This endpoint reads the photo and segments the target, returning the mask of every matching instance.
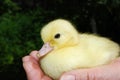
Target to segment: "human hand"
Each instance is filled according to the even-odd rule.
[[[60,80],[120,80],[120,58],[119,58],[115,60],[114,61],[107,65],[97,67],[88,69],[79,69],[70,71],[63,74],[60,78]],[[37,59],[36,55],[38,52],[39,51],[34,51],[30,53],[30,55],[23,57],[23,66],[26,72],[28,80],[52,80],[52,79],[44,74],[40,68],[38,61],[38,57]]]
[[[115,60],[110,63],[110,64],[97,67],[88,69],[83,69],[73,70],[69,72],[64,73],[61,77],[60,80],[120,80],[120,58],[119,58]]]
[[[31,54],[22,58],[23,64],[23,66],[25,70],[27,77],[28,80],[52,80],[52,79],[45,75],[40,68],[38,60],[39,60],[37,56],[35,55],[39,52],[37,51],[33,51],[30,53]]]

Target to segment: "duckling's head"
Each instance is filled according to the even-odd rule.
[[[42,30],[41,29],[41,33],[42,41],[43,39],[44,43],[48,43],[47,42],[56,49],[68,46],[70,46],[74,45],[78,43],[78,33],[75,29],[71,23],[66,20],[60,19],[56,19],[58,20],[55,20],[51,22],[44,26]]]
[[[69,21],[61,19],[56,19],[58,20],[55,20],[49,23],[42,28],[41,33],[41,37],[44,42],[46,45],[41,49],[39,53],[46,54],[44,53],[50,52],[48,51],[55,49],[53,50],[62,48],[76,45],[78,42],[78,33],[71,23]],[[48,49],[44,49],[45,48],[49,48]],[[47,52],[44,52],[45,51]]]

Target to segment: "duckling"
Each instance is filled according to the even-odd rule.
[[[41,37],[44,43],[43,47],[39,50],[38,57],[40,58],[39,62],[42,69],[47,75],[54,79],[58,79],[61,75],[63,73],[72,70],[81,68],[89,68],[99,66],[106,64],[107,64],[114,59],[118,57],[120,50],[120,48],[118,44],[114,42],[107,38],[102,37],[94,34],[80,33],[79,33],[69,21],[62,19],[58,19],[50,22],[42,28],[41,33]]]

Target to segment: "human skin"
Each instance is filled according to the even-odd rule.
[[[84,69],[80,69],[74,70],[67,72],[63,73],[59,79],[60,80],[120,80],[120,58],[118,58],[116,59],[110,63],[106,65],[100,66],[94,68]],[[23,66],[25,70],[27,77],[28,80],[52,80],[52,79],[43,73],[39,65],[39,60],[37,56],[36,56],[38,52],[39,51],[32,51],[30,54],[22,58],[23,64]]]

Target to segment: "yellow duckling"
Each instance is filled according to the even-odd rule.
[[[38,55],[40,58],[40,63],[41,67],[45,73],[54,79],[58,79],[61,75],[64,72],[69,71],[74,69],[83,68],[88,68],[98,66],[109,63],[110,61],[114,59],[119,55],[120,49],[119,45],[116,43],[106,38],[91,34],[82,33],[78,33],[71,23],[65,20],[61,19],[58,19],[51,22],[44,26],[41,32],[41,37],[45,44],[43,46],[40,50],[38,54]]]

